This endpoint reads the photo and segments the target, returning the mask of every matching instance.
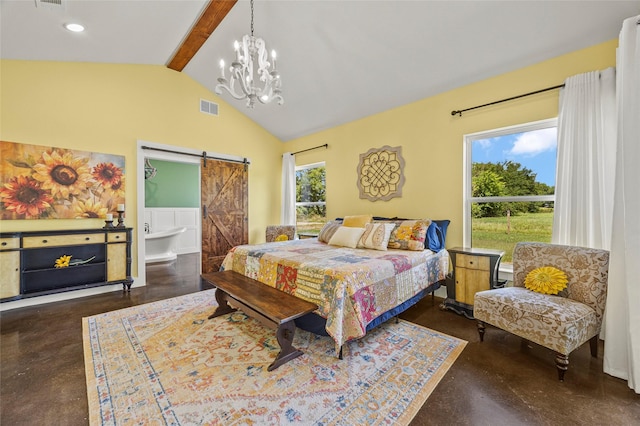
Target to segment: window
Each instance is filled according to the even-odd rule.
[[[515,244],[520,241],[550,242],[553,222],[557,141],[557,119],[552,119],[467,135],[464,140],[464,220],[463,229],[465,246],[498,249],[506,252],[501,264],[507,269],[511,267],[511,257]]]
[[[326,181],[325,162],[296,167],[296,225],[298,233],[318,234],[326,222],[326,208],[325,195]]]

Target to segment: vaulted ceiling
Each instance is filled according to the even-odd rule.
[[[244,102],[221,95],[233,106],[276,136],[285,141],[348,122],[615,38],[619,35],[623,19],[640,13],[640,1],[502,1],[280,0],[255,0],[255,35],[265,39],[268,48],[278,51],[278,69],[281,75],[284,105],[269,104],[247,109]],[[196,53],[178,49],[185,42],[191,46],[188,35],[209,5],[208,0],[0,0],[0,58],[6,59],[98,62],[171,65],[213,91],[219,76],[219,59],[229,61],[233,55],[232,42],[250,32],[250,5],[248,0],[240,0],[217,9],[208,31],[195,33],[191,40],[202,40],[202,46]],[[71,21],[82,23],[87,31],[77,34],[66,31],[62,25]],[[523,91],[541,88],[531,81]],[[60,6],[50,6],[48,2],[60,2]]]

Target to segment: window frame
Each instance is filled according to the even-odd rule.
[[[325,167],[325,201],[321,202],[301,202],[295,201],[296,213],[296,225],[298,221],[297,216],[297,207],[320,206],[324,205],[326,210],[326,162],[322,161],[298,166],[296,166],[294,172],[296,175],[298,171],[311,169],[321,167]]]
[[[555,202],[555,190],[553,195],[512,196],[500,197],[472,197],[472,143],[477,140],[493,138],[517,133],[521,133],[549,128],[558,126],[558,117],[521,124],[464,135],[463,140],[463,240],[464,247],[472,247],[472,228],[471,207],[474,202],[529,202],[550,201]]]

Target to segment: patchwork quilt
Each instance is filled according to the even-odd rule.
[[[222,270],[231,270],[303,299],[316,303],[319,307],[316,313],[327,319],[326,330],[338,345],[365,335],[367,324],[383,313],[401,304],[432,284],[444,279],[449,267],[449,254],[443,249],[436,253],[429,250],[420,251],[355,249],[332,246],[314,239],[303,239],[290,241],[237,246],[230,250],[222,264]]]

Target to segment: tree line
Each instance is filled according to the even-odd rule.
[[[536,181],[536,173],[516,162],[508,160],[503,162],[472,163],[472,197],[504,196],[549,195],[554,195],[555,187]],[[534,213],[545,207],[552,207],[552,203],[536,202],[492,202],[488,203],[472,203],[472,217],[496,217],[506,215],[508,210],[512,214],[529,212]]]

